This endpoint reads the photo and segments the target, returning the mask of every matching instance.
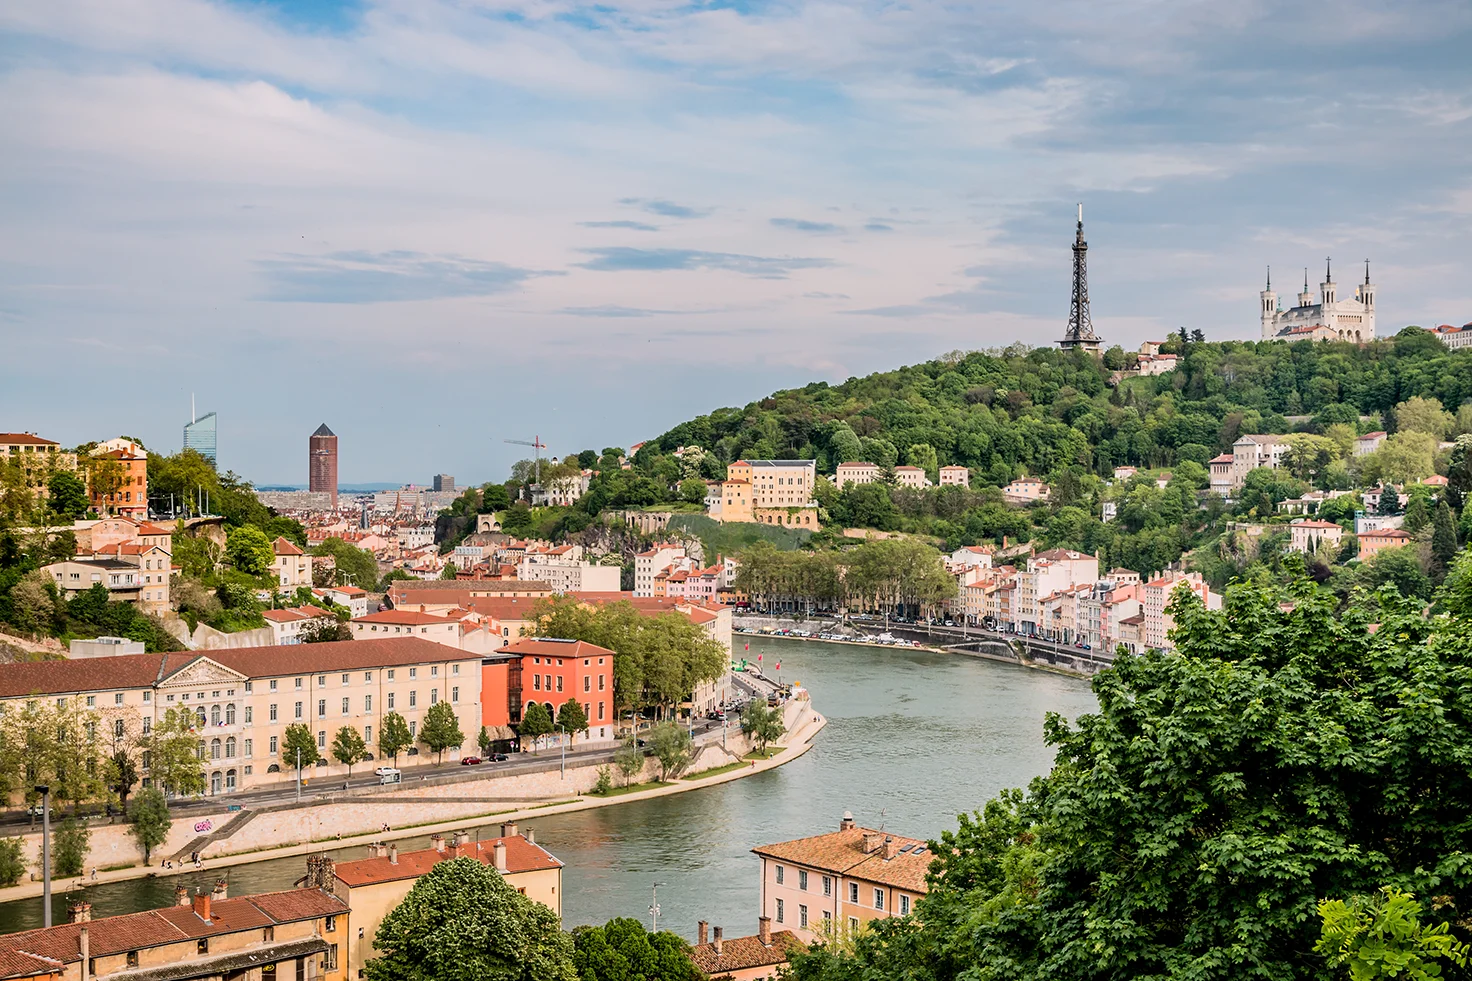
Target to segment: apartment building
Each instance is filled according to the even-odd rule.
[[[689,958],[705,976],[731,981],[766,981],[777,978],[793,954],[806,952],[809,947],[790,930],[771,931],[771,917],[761,916],[758,920],[758,933],[746,937],[724,938],[722,926],[714,926],[712,938],[708,921],[699,921],[697,925],[697,943],[690,949]]]
[[[753,508],[775,508],[802,507],[811,501],[816,477],[816,460],[739,460],[727,467],[727,480],[747,480],[751,485],[751,499]]]
[[[1039,479],[1030,477],[1024,477],[1013,481],[1002,488],[1004,499],[1011,503],[1026,504],[1041,500],[1046,500],[1050,497],[1051,491],[1047,484]]]
[[[830,930],[851,931],[872,920],[909,914],[918,900],[927,893],[925,875],[934,856],[925,842],[858,826],[851,814],[846,811],[836,832],[758,847],[752,850],[761,860],[761,913],[776,927],[790,930],[805,943],[817,938],[820,923]]]
[[[223,879],[214,891],[192,895],[180,884],[174,906],[92,920],[91,905],[83,899],[70,905],[67,923],[0,936],[0,978],[4,981],[232,981],[343,981],[347,976],[341,950],[348,932],[348,906],[342,899],[317,888],[305,888],[230,899]]]
[[[1295,520],[1290,525],[1290,550],[1311,554],[1322,548],[1335,551],[1340,547],[1345,533],[1344,528],[1337,524],[1320,520]]]
[[[111,461],[116,464],[115,477],[105,485],[98,483],[95,473],[89,487],[93,509],[100,514],[113,514],[142,520],[147,518],[147,452],[139,445],[123,439],[116,439],[98,445],[91,453],[95,459]]]
[[[939,486],[959,486],[969,488],[969,468],[957,465],[950,465],[939,468]]]
[[[278,537],[272,542],[273,556],[272,571],[281,589],[289,591],[301,586],[311,587],[313,583],[312,574],[312,557],[306,554],[303,549],[282,537]]]
[[[1208,463],[1210,491],[1224,497],[1230,497],[1236,488],[1233,470],[1235,458],[1232,453],[1223,453],[1211,459]]]
[[[1233,491],[1241,489],[1248,473],[1259,467],[1278,468],[1290,449],[1284,435],[1246,434],[1239,437],[1233,444],[1231,474]]]
[[[621,565],[598,565],[569,554],[570,546],[545,551],[527,552],[516,566],[517,578],[546,582],[554,593],[566,593],[584,591],[617,591],[621,585]]]
[[[0,433],[0,460],[13,460],[18,463],[26,486],[35,497],[44,497],[49,493],[47,485],[50,478],[57,471],[75,471],[77,463],[75,454],[63,451],[59,443],[39,437],[32,433]]]
[[[310,629],[322,624],[337,623],[337,618],[333,613],[315,606],[305,605],[291,608],[264,610],[262,615],[271,631],[273,645],[300,644]]]
[[[1375,530],[1363,531],[1357,535],[1359,546],[1359,557],[1361,561],[1367,561],[1386,549],[1413,545],[1415,537],[1399,528],[1384,527]]]
[[[1054,549],[1032,555],[1028,560],[1025,569],[1017,574],[1017,607],[1013,613],[1014,629],[1020,633],[1033,633],[1041,628],[1043,619],[1040,602],[1042,598],[1083,583],[1092,583],[1098,579],[1098,556],[1066,549]]]
[[[348,609],[353,617],[367,616],[368,610],[368,595],[365,590],[352,586],[331,586],[312,590],[313,594],[332,604]]]
[[[293,762],[282,755],[285,728],[295,722],[309,726],[324,757],[339,727],[355,726],[374,753],[383,715],[393,710],[404,716],[415,737],[424,712],[442,700],[450,702],[469,741],[480,728],[480,657],[416,637],[272,646],[217,651],[127,655],[81,660],[0,665],[0,710],[20,710],[30,699],[52,699],[96,712],[103,724],[119,733],[147,733],[172,709],[182,709],[197,716],[200,756],[205,762],[209,795],[225,794],[293,779]],[[399,758],[402,767],[431,761],[415,745]],[[347,768],[326,761],[308,775],[341,776]],[[446,758],[458,760],[459,748],[450,749]],[[143,758],[143,778],[148,779],[147,758]]]
[[[1199,573],[1187,573],[1171,572],[1144,584],[1141,593],[1141,603],[1143,618],[1143,626],[1140,638],[1144,648],[1166,650],[1174,647],[1168,636],[1174,624],[1173,617],[1165,611],[1178,589],[1184,588],[1194,592],[1209,609],[1221,609],[1222,596],[1212,591]]]
[[[894,481],[897,486],[908,487],[914,489],[923,489],[932,486],[924,468],[906,465],[894,467]]]
[[[671,543],[655,543],[651,548],[635,555],[634,570],[633,597],[648,597],[654,595],[654,577],[687,558],[684,546]]]
[[[384,918],[401,903],[421,877],[439,863],[467,857],[494,868],[508,885],[561,916],[563,863],[535,841],[532,832],[520,833],[516,824],[504,824],[498,837],[471,842],[468,832],[458,832],[448,841],[443,835],[431,835],[431,848],[401,853],[395,843],[369,845],[367,858],[337,863],[323,857],[334,885],[333,892],[349,906],[346,936],[346,977],[358,979],[366,962],[382,954],[372,943]]]
[[[503,659],[513,657],[520,658],[520,704],[522,712],[534,702],[541,703],[555,719],[557,710],[570,699],[576,699],[581,705],[590,725],[585,739],[596,741],[613,740],[616,721],[613,697],[614,651],[581,641],[546,638],[522,639],[499,650],[489,665],[483,661],[482,689],[508,690],[505,704],[484,699],[482,721],[485,726],[508,726],[514,723],[506,709],[513,699],[509,667]],[[496,676],[488,680],[483,676],[487,670]]]
[[[850,484],[867,484],[879,482],[881,478],[881,468],[874,463],[862,462],[848,462],[837,465],[835,476],[835,487],[840,490]]]

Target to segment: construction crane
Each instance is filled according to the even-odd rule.
[[[534,447],[535,451],[535,483],[540,484],[540,450],[546,448],[546,444],[541,444],[539,436],[534,436],[532,441],[509,439],[504,439],[503,442],[509,444],[521,445]]]

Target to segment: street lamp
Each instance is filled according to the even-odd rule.
[[[657,921],[660,911],[660,907],[657,900],[657,889],[662,883],[654,882],[652,892],[652,901],[649,908],[649,912],[652,918],[652,933],[657,933]]]
[[[33,789],[42,796],[43,841],[42,850],[43,894],[43,925],[47,928],[52,926],[51,879],[49,801],[49,785],[38,785]]]

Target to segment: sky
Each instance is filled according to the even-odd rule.
[[[1131,346],[1184,325],[1216,339],[1257,337],[1258,294],[1270,264],[1281,295],[1296,293],[1307,265],[1314,290],[1330,255],[1344,297],[1372,259],[1380,329],[1472,321],[1472,5],[1463,0],[1280,2],[1273,0],[993,0],[710,0],[14,0],[0,11],[0,431],[32,431],[69,445],[126,433],[165,453],[178,449],[191,402],[219,414],[220,464],[262,484],[305,484],[308,435],[324,421],[339,435],[342,481],[500,480],[526,449],[502,441],[540,436],[554,455],[645,440],[692,416],[818,379],[834,382],[949,352],[1056,340],[1066,323],[1075,204],[1084,205],[1094,323],[1106,340]]]

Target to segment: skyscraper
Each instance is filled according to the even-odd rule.
[[[195,450],[210,461],[212,465],[217,463],[217,418],[215,412],[209,412],[202,416],[195,416],[190,423],[183,427],[183,448]]]
[[[328,492],[331,496],[331,505],[334,509],[337,504],[338,464],[338,445],[337,436],[323,423],[311,436],[309,442],[309,490],[316,492]]]

